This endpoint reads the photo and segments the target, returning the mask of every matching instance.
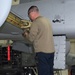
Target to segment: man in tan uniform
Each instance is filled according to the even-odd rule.
[[[52,28],[50,22],[47,18],[40,16],[38,7],[36,6],[31,6],[28,11],[28,15],[32,22],[31,28],[30,29],[30,33],[29,34],[26,32],[24,32],[24,34],[26,37],[27,38],[32,42],[35,50],[38,63],[37,62],[38,75],[54,75],[53,72],[53,67],[54,53],[54,44],[53,39]]]

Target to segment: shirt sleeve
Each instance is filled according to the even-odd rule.
[[[29,36],[29,40],[32,42],[35,40],[38,33],[38,24],[35,22],[33,22],[31,26]]]

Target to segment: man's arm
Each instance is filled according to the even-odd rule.
[[[38,31],[38,26],[35,22],[33,23],[32,24],[29,32],[29,34],[26,30],[23,35],[25,36],[23,37],[26,37],[29,41],[33,42],[35,39],[37,35]]]

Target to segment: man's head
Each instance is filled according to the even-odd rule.
[[[29,17],[32,21],[36,19],[39,15],[39,10],[37,6],[31,6],[28,10],[28,15]]]

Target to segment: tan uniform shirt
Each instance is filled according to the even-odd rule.
[[[54,52],[54,44],[52,30],[51,25],[49,20],[41,16],[40,16],[34,21],[33,22],[31,26],[29,35],[29,39],[33,44],[35,51],[35,52],[39,52],[52,53]]]

